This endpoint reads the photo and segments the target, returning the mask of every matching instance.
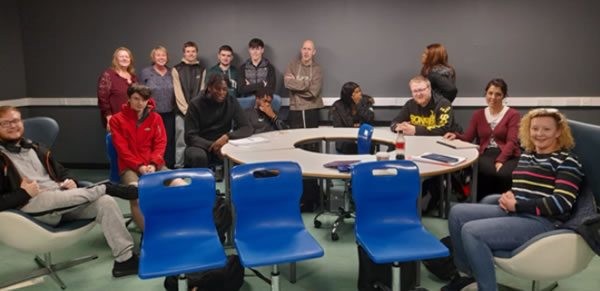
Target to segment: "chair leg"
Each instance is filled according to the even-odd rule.
[[[292,262],[291,264],[290,262],[290,277],[289,281],[292,283],[296,283],[296,262]]]
[[[178,283],[178,290],[188,290],[188,285],[187,278],[184,273],[179,275],[177,275]]]
[[[393,262],[392,267],[392,291],[400,291],[401,283],[400,270],[400,266],[399,262]]]
[[[279,291],[279,276],[280,274],[278,270],[278,266],[277,265],[273,265],[273,267],[271,275],[271,291]]]
[[[45,253],[43,259],[38,256],[36,256],[34,260],[38,264],[39,268],[32,271],[26,274],[10,280],[0,283],[0,289],[33,279],[41,276],[48,275],[59,285],[61,289],[66,289],[66,285],[64,283],[60,278],[57,273],[58,271],[78,265],[98,258],[97,255],[86,256],[78,258],[55,264],[52,264],[51,253]]]

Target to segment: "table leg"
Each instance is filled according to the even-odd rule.
[[[446,191],[445,197],[443,218],[447,219],[450,210],[451,202],[450,204],[450,199],[452,192],[452,175],[453,174],[449,173],[445,175],[447,180],[446,185]]]
[[[296,262],[291,262],[290,265],[290,277],[289,281],[292,283],[296,283]]]
[[[478,161],[473,162],[472,171],[472,178],[470,190],[470,201],[473,203],[477,203],[477,199],[478,179]]]
[[[232,248],[234,247],[233,242],[233,238],[235,223],[235,212],[233,209],[233,205],[231,197],[231,184],[230,173],[233,166],[233,161],[226,156],[224,158],[224,174],[225,196],[228,204],[231,210],[232,216],[232,224],[227,233],[227,237],[223,247]]]

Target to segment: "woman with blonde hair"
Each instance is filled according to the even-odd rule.
[[[427,46],[424,51],[421,58],[421,62],[423,65],[420,74],[431,81],[432,95],[446,98],[451,102],[454,100],[458,92],[455,84],[456,80],[455,68],[448,63],[448,55],[444,46],[438,43],[434,43]]]
[[[169,58],[167,49],[159,45],[152,49],[150,56],[151,65],[143,69],[139,76],[139,82],[149,87],[152,91],[152,98],[156,103],[154,111],[158,113],[162,118],[166,133],[167,140],[166,149],[164,153],[164,159],[168,168],[173,168],[175,163],[175,140],[174,136],[175,130],[175,97],[173,83],[172,70],[167,65]]]
[[[121,111],[121,106],[126,103],[128,99],[127,94],[127,88],[132,84],[137,82],[134,66],[134,59],[130,50],[125,47],[119,47],[114,51],[112,58],[111,67],[102,73],[98,81],[97,93],[98,101],[98,105],[100,109],[102,125],[110,132],[110,128],[108,122],[112,115]]]
[[[454,254],[454,262],[460,274],[440,290],[445,291],[460,290],[475,281],[479,291],[497,291],[493,254],[494,250],[512,251],[536,235],[552,230],[563,222],[568,220],[579,193],[579,189],[584,175],[581,163],[571,150],[575,145],[565,116],[557,110],[543,108],[532,110],[523,117],[520,124],[519,135],[525,151],[521,156],[513,175],[512,189],[501,194],[488,196],[479,204],[458,204],[451,209],[448,222]]]

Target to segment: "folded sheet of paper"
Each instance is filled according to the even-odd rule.
[[[262,143],[267,143],[269,140],[267,138],[258,136],[252,137],[251,135],[251,137],[233,140],[231,140],[227,141],[233,145],[238,146],[250,145]]]

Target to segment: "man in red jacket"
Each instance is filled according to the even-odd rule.
[[[122,111],[116,114],[111,118],[110,123],[113,144],[117,152],[119,171],[122,184],[128,184],[137,185],[140,176],[149,173],[168,170],[165,165],[164,156],[166,145],[166,132],[160,115],[153,111],[155,104],[151,97],[151,89],[144,85],[135,83],[127,89],[128,103],[122,105]],[[139,208],[138,200],[131,200],[130,202],[133,219],[143,233],[144,227],[143,217]],[[184,180],[175,180],[172,184],[182,182]]]

